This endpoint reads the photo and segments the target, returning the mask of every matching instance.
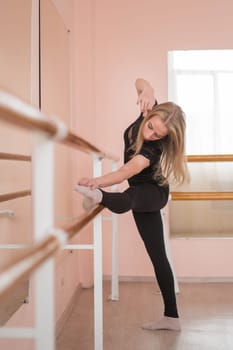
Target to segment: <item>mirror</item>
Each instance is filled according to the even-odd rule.
[[[32,74],[33,58],[36,38],[31,37],[36,23],[32,23],[33,1],[29,0],[20,1],[16,0],[0,1],[0,17],[2,30],[0,32],[1,53],[0,58],[0,88],[17,96],[29,103],[40,105],[42,111],[49,115],[53,115],[63,121],[65,125],[70,126],[70,91],[71,87],[70,76],[70,44],[69,31],[66,27],[53,1],[49,0],[40,0],[40,82],[36,87],[40,101],[36,101],[32,91],[39,79]],[[32,197],[28,196],[0,203],[0,268],[4,267],[14,257],[23,253],[24,249],[33,242],[32,207]],[[71,166],[72,151],[67,147],[55,144],[55,189],[54,193],[55,225],[59,226],[63,220],[71,218],[72,206],[71,171],[67,171]],[[31,176],[31,162],[8,160],[0,160],[0,185],[2,194],[25,190],[31,190],[32,181]],[[32,155],[31,137],[31,133],[0,123],[0,152],[12,154]],[[22,304],[29,299],[30,286],[28,281],[19,286],[5,301],[0,307],[0,326],[4,325]],[[3,215],[4,211],[13,211],[13,216]]]
[[[51,0],[40,0],[41,16],[40,14],[41,22],[41,110],[48,115],[53,115],[64,123],[68,127],[70,127],[70,116],[71,112],[70,107],[71,84],[70,69],[70,44],[69,31],[66,27],[59,13]],[[55,221],[58,221],[58,227],[64,217],[71,217],[72,207],[71,171],[66,171],[71,168],[71,163],[72,149],[57,143],[55,145],[55,166],[54,189]]]
[[[30,102],[31,96],[31,0],[20,1],[14,0],[0,1],[0,20],[1,24],[0,39],[1,46],[0,65],[0,88],[18,96],[27,102]],[[22,253],[22,247],[31,243],[32,239],[31,212],[31,198],[29,196],[0,203],[0,213],[4,213],[4,211],[11,211],[15,214],[12,216],[2,214],[0,217],[0,266],[3,267],[14,255]],[[0,160],[0,185],[2,194],[25,190],[31,188],[31,166],[30,162],[7,160]],[[1,123],[0,128],[0,148],[1,152],[28,155],[31,153],[30,135],[16,128]],[[0,307],[0,325],[3,325],[18,308],[28,297],[29,287],[28,282],[24,282],[18,289],[14,291],[14,295],[10,295],[3,305],[3,302]]]

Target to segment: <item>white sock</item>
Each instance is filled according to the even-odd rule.
[[[165,330],[180,331],[181,329],[179,318],[176,318],[164,316],[161,320],[148,323],[142,325],[142,328],[146,330]]]
[[[86,212],[90,211],[98,204],[102,201],[103,194],[102,193],[99,189],[95,189],[93,190],[86,186],[76,185],[74,189],[78,192],[84,195],[83,203],[83,207]]]

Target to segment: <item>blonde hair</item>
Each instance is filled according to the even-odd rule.
[[[162,152],[159,166],[156,168],[154,178],[158,180],[160,185],[164,185],[171,181],[176,184],[180,184],[189,179],[187,168],[185,153],[185,132],[186,126],[184,113],[179,106],[172,102],[166,102],[153,106],[152,109],[144,119],[140,127],[134,147],[135,154],[138,154],[143,144],[144,140],[142,133],[145,123],[153,117],[158,116],[165,124],[168,129],[168,133],[165,137],[161,139],[162,147]]]

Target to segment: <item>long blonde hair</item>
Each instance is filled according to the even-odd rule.
[[[153,106],[152,109],[144,119],[140,127],[134,147],[135,151],[135,154],[139,153],[144,141],[142,133],[145,123],[153,117],[158,116],[165,124],[168,129],[168,133],[165,137],[161,139],[162,147],[162,152],[160,160],[160,164],[155,171],[155,179],[159,179],[159,184],[164,185],[170,182],[177,184],[181,184],[189,178],[186,161],[185,152],[185,132],[186,126],[184,113],[179,106],[172,102],[166,102]]]

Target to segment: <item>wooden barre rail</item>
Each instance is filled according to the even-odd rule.
[[[25,129],[43,132],[47,134],[56,141],[61,142],[67,145],[77,148],[82,151],[91,154],[95,154],[101,158],[107,158],[113,160],[118,161],[119,159],[113,155],[107,152],[102,151],[94,145],[68,130],[65,125],[57,118],[53,118],[46,115],[41,112],[30,105],[25,103],[20,99],[7,93],[0,91],[0,120],[12,125]]]
[[[179,200],[233,200],[233,192],[171,192],[171,199],[176,201]]]
[[[190,162],[229,162],[233,161],[233,154],[218,154],[214,155],[191,155],[187,156],[187,161]]]
[[[68,236],[68,240],[72,239],[75,234],[81,231],[83,227],[84,227],[99,213],[104,209],[104,206],[102,205],[97,205],[90,213],[86,214],[83,214],[79,220],[75,223],[64,228],[65,232],[67,232]]]
[[[20,283],[31,276],[31,274],[49,258],[53,256],[62,246],[76,234],[80,232],[82,228],[88,224],[92,219],[102,211],[104,207],[101,205],[97,205],[91,212],[87,214],[83,214],[77,222],[63,230],[54,230],[50,235],[39,242],[28,248],[26,252],[20,257],[18,257],[10,262],[0,273],[0,301]]]
[[[19,154],[15,154],[7,153],[0,152],[0,159],[3,160],[9,160],[24,161],[28,161],[30,162],[31,160],[31,156],[23,155]]]
[[[226,154],[228,155],[223,154],[219,154],[217,155],[191,155],[187,156],[187,161],[190,162],[229,162],[233,161],[233,154]]]
[[[13,193],[0,194],[0,202],[4,202],[10,200],[31,195],[31,191],[29,190],[22,190],[24,191],[11,192]]]

